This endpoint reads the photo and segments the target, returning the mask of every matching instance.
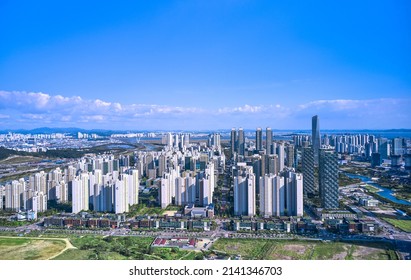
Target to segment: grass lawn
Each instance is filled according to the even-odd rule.
[[[92,252],[90,251],[75,249],[69,249],[53,259],[54,260],[86,260],[91,258],[91,256]]]
[[[196,252],[195,251],[181,250],[177,248],[156,248],[152,250],[151,256],[155,256],[155,259],[170,260],[181,260],[179,259],[185,260],[189,260],[202,259],[203,257],[202,253]]]
[[[63,250],[66,246],[65,242],[61,240],[34,239],[28,238],[12,238],[0,237],[0,260],[36,260],[47,259],[57,254]]]
[[[371,185],[365,184],[367,185],[363,186],[365,189],[371,192],[376,193],[381,191],[380,189]]]
[[[401,229],[402,230],[407,232],[411,232],[411,220],[403,220],[387,218],[383,218],[383,220],[384,220],[396,227]]]
[[[212,249],[214,250],[227,253],[229,255],[241,255],[243,259],[266,260],[306,260],[361,259],[370,260],[375,259],[379,260],[396,259],[396,254],[391,250],[383,248],[377,248],[353,244],[334,242],[327,243],[312,241],[293,241],[277,240],[255,239],[220,239],[214,243]]]

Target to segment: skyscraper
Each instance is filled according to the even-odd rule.
[[[338,200],[338,161],[337,154],[329,150],[321,149],[319,157],[319,188],[321,203],[322,208],[338,208],[339,205]]]
[[[393,142],[393,147],[392,145],[393,151],[393,155],[402,155],[403,153],[403,139],[401,138],[394,138],[392,144]]]
[[[286,156],[287,166],[291,168],[295,167],[294,166],[294,145],[291,145],[291,144],[287,146],[286,151]]]
[[[318,160],[319,155],[319,151],[321,144],[320,134],[319,127],[319,117],[316,115],[312,117],[312,145],[314,153],[314,164],[317,165],[318,165],[319,159]]]
[[[256,150],[258,151],[262,150],[262,130],[261,128],[257,128],[256,131]]]
[[[239,128],[238,133],[238,154],[242,156],[244,156],[245,152],[245,139],[244,132],[243,128]]]
[[[279,143],[276,150],[277,150],[278,159],[279,163],[278,167],[280,172],[284,169],[284,162],[285,156],[284,145],[283,143]]]
[[[89,174],[84,172],[79,177],[75,177],[72,183],[72,213],[78,213],[83,210],[85,211],[89,210]]]
[[[252,167],[246,165],[245,169],[241,170],[238,175],[234,177],[234,215],[254,216],[256,212],[256,199],[255,178]]]
[[[259,183],[259,202],[260,215],[264,217],[265,216],[272,216],[273,212],[273,183],[274,175],[272,174],[268,174],[261,177],[260,176]]]
[[[272,131],[270,127],[267,127],[266,130],[266,146],[265,144],[266,150],[266,154],[268,155],[272,154],[272,142],[273,136]]]
[[[231,133],[231,138],[230,136],[231,144],[231,158],[237,150],[237,144],[236,146],[237,138],[236,140],[237,136],[237,133],[235,128],[232,128]]]
[[[302,172],[304,176],[303,189],[304,194],[314,194],[317,190],[317,188],[314,173],[314,157],[313,148],[311,147],[305,147],[304,149],[303,147],[302,160]]]
[[[283,216],[285,211],[285,189],[284,178],[278,175],[268,174],[260,178],[260,192],[259,190],[260,198],[260,215],[265,216]]]
[[[286,205],[288,216],[303,216],[303,174],[287,171],[284,173],[285,180],[284,178],[286,189],[286,198],[287,202]]]

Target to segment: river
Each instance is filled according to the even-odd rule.
[[[399,199],[394,196],[393,195],[393,191],[378,184],[372,181],[371,178],[364,176],[355,174],[347,173],[343,173],[346,175],[351,178],[359,179],[364,183],[366,183],[375,187],[381,190],[377,194],[395,203],[406,205],[411,205],[411,202],[405,200]]]

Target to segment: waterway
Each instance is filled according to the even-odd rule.
[[[379,195],[393,202],[400,204],[407,205],[411,205],[411,202],[405,200],[399,199],[394,196],[393,195],[393,191],[390,189],[383,187],[377,183],[374,182],[368,177],[360,175],[348,173],[343,173],[346,175],[351,178],[358,179],[359,179],[364,183],[368,184],[375,187],[379,189],[378,195]]]
[[[144,141],[145,140],[149,138],[138,138],[133,137],[129,138],[118,138],[125,143],[135,144],[139,144],[145,147],[141,150],[146,151],[153,151],[157,150],[158,146],[152,144]],[[150,140],[153,140],[151,137]]]

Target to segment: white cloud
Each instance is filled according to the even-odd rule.
[[[307,126],[308,121],[312,115],[320,115],[322,120],[329,120],[331,126],[340,122],[347,123],[346,127],[357,124],[365,128],[371,125],[382,125],[393,128],[402,127],[409,127],[411,99],[395,99],[391,98],[360,100],[350,99],[316,100],[303,104],[285,106],[281,104],[247,104],[240,106],[231,106],[203,109],[200,102],[198,107],[171,106],[154,104],[128,104],[117,102],[109,102],[99,99],[91,100],[82,98],[78,96],[68,97],[43,93],[8,91],[0,91],[0,119],[7,119],[7,123],[25,123],[39,126],[43,123],[54,122],[58,125],[76,125],[76,123],[98,123],[109,128],[112,123],[119,123],[138,128],[140,124],[145,124],[147,128],[155,129],[154,124],[182,129],[187,125],[198,128],[209,127],[211,123],[230,127],[234,124],[240,124],[244,127],[253,127],[267,124],[273,127],[280,125],[299,128]]]

